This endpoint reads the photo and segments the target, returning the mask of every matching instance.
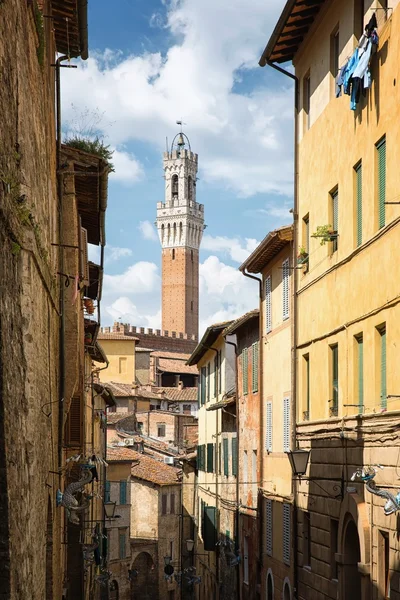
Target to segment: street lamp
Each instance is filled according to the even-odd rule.
[[[299,477],[303,476],[306,472],[308,464],[310,454],[309,450],[296,449],[292,451],[287,452],[288,458],[291,466],[292,472],[295,477]]]
[[[194,547],[194,540],[190,539],[188,539],[187,538],[186,543],[187,550],[189,553],[193,551]]]
[[[111,519],[113,519],[115,515],[116,503],[117,502],[105,502],[104,505],[104,507],[106,518]]]

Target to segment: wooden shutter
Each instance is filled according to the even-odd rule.
[[[68,446],[81,447],[82,443],[82,419],[82,403],[80,397],[74,397],[71,399],[71,403],[67,418],[66,425],[66,439],[65,441]]]
[[[332,360],[332,398],[331,409],[332,416],[338,416],[338,345],[331,346]]]
[[[217,514],[216,507],[210,506],[204,506],[204,525],[203,529],[204,549],[206,551],[215,551],[216,547],[217,539]]]
[[[356,180],[356,226],[357,242],[357,246],[361,246],[362,242],[362,161],[356,166],[355,170]]]
[[[266,511],[266,553],[271,556],[273,551],[273,524],[272,513],[273,507],[272,500],[268,499],[267,498],[265,507]]]
[[[171,514],[175,514],[175,495],[173,492],[170,496],[170,512]]]
[[[252,344],[252,391],[257,393],[258,389],[258,352],[259,346],[258,342],[256,342]]]
[[[289,316],[289,259],[286,259],[282,265],[282,276],[283,310],[283,319],[287,319]]]
[[[272,329],[272,314],[271,309],[272,311],[271,300],[271,276],[266,277],[265,286],[265,297],[266,309],[265,307],[266,313],[265,317],[266,319],[266,331],[267,333],[271,331]]]
[[[363,337],[362,335],[357,338],[358,356],[358,402],[359,412],[362,413],[364,404],[364,389],[363,366]]]
[[[124,505],[128,502],[126,500],[127,494],[127,482],[125,481],[120,481],[120,495],[119,504]]]
[[[238,472],[237,451],[238,453],[237,437],[232,437],[232,442],[231,440],[232,448],[232,474],[233,476],[237,476]]]
[[[243,391],[244,395],[248,395],[248,348],[244,348],[242,352],[242,371]]]
[[[200,386],[201,390],[200,401],[200,405],[204,405],[206,400],[206,368],[202,366],[201,371],[201,377]]]
[[[284,398],[283,403],[283,452],[290,452],[290,398]]]
[[[219,368],[219,354],[218,352],[215,356],[214,361],[214,397],[217,398],[218,394],[218,380],[219,374],[218,376]]]
[[[219,369],[218,388],[220,394],[222,391],[222,351],[221,349],[218,353],[219,359]]]
[[[385,217],[386,209],[385,211],[386,191],[386,139],[385,137],[376,145],[377,151],[378,183],[378,220],[379,228],[385,227]]]
[[[211,372],[211,366],[210,361],[207,366],[207,402],[211,401],[210,400],[210,396]]]
[[[381,408],[386,410],[387,406],[387,374],[386,351],[386,326],[380,330],[381,342]]]
[[[167,494],[162,494],[162,515],[166,515],[167,513]]]
[[[200,503],[200,510],[201,530],[201,536],[204,541],[204,536],[205,512],[205,503],[201,498]]]
[[[106,480],[105,482],[104,493],[104,501],[105,503],[110,502],[110,492],[111,490],[110,485],[110,481]]]
[[[223,442],[223,453],[224,471],[224,475],[227,476],[229,475],[229,456],[228,439],[224,437]]]
[[[272,402],[268,401],[266,405],[266,448],[267,452],[272,452]]]
[[[291,535],[291,509],[289,504],[284,503],[283,506],[283,562],[288,565],[290,564]]]
[[[338,192],[338,188],[336,188],[336,189],[332,194],[331,196],[332,200],[332,209],[333,221],[332,225],[335,232],[338,232],[338,199],[339,201]],[[337,251],[338,247],[338,239],[336,236],[332,241],[332,248],[333,252]]]
[[[209,473],[213,473],[214,471],[214,444],[212,443],[208,443],[207,446],[207,472]]]

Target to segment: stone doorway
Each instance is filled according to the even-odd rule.
[[[140,552],[133,561],[131,569],[134,573],[133,579],[131,581],[131,596],[132,600],[158,600],[159,596],[158,590],[157,573],[152,557],[148,552]]]
[[[344,559],[342,567],[343,571],[344,589],[344,600],[361,600],[362,596],[361,591],[362,586],[361,579],[361,575],[358,569],[358,564],[360,561],[360,544],[357,527],[353,519],[349,519],[345,530],[344,539]]]

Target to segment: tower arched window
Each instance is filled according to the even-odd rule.
[[[176,223],[174,223],[173,228],[173,243],[175,246],[177,239],[177,227]]]
[[[188,198],[189,202],[193,200],[193,180],[191,176],[189,176],[188,179]]]
[[[161,226],[161,242],[163,243],[164,241],[165,227],[163,223]]]
[[[167,242],[169,245],[170,241],[171,233],[171,228],[169,223],[168,222],[167,231]]]
[[[172,249],[172,260],[175,260],[175,249]]]
[[[183,231],[182,221],[181,223],[180,221],[179,228],[179,243],[182,243]]]
[[[172,200],[178,200],[178,175],[176,174],[175,173],[172,177]]]

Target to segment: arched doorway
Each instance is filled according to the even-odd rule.
[[[282,599],[285,600],[291,600],[292,596],[291,595],[291,589],[290,584],[288,578],[285,578],[283,590]]]
[[[266,600],[274,600],[274,585],[272,571],[269,569],[267,576],[266,589]]]
[[[344,559],[342,567],[343,568],[344,590],[344,600],[361,600],[361,575],[358,569],[358,564],[360,561],[360,545],[357,527],[353,519],[349,518],[345,531],[344,538]]]
[[[133,561],[131,568],[134,574],[131,580],[131,598],[135,600],[140,598],[140,600],[153,600],[158,597],[157,569],[156,569],[152,558],[150,554],[146,552],[140,552]]]
[[[109,600],[119,600],[119,589],[118,584],[116,580],[112,580],[110,584],[109,595]]]

